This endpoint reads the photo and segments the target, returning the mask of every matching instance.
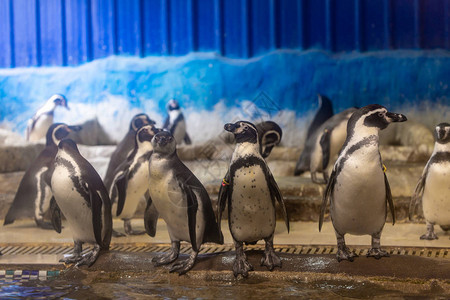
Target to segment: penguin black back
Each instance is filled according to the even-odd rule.
[[[125,136],[122,140],[117,146],[111,156],[108,166],[107,170],[104,177],[104,183],[108,191],[113,183],[114,177],[114,172],[119,165],[126,160],[128,156],[133,149],[135,144],[135,136],[137,131],[143,126],[149,124],[153,125],[156,123],[148,117],[148,115],[142,113],[134,116],[130,123],[129,130]]]
[[[319,94],[318,96],[319,102],[319,108],[315,115],[315,116],[313,120],[308,128],[306,139],[308,139],[320,126],[334,114],[331,100],[327,97]]]
[[[46,229],[52,228],[49,224],[45,223],[43,219],[48,207],[46,207],[47,199],[51,195],[46,192],[47,185],[46,174],[51,166],[57,152],[57,143],[68,135],[72,131],[77,131],[82,128],[79,126],[69,126],[63,123],[55,123],[50,126],[46,134],[46,147],[31,164],[22,178],[14,199],[5,218],[4,225],[13,223],[15,219],[26,217],[34,217],[36,222],[39,227]]]

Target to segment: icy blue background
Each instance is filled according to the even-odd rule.
[[[165,105],[169,99],[176,98],[181,102],[187,115],[202,112],[197,118],[214,111],[223,123],[230,121],[229,111],[240,111],[244,102],[253,101],[260,107],[294,112],[299,119],[317,107],[317,92],[332,98],[335,111],[339,111],[351,106],[362,106],[372,103],[379,103],[393,109],[407,105],[418,107],[424,103],[450,106],[450,52],[442,50],[418,51],[409,50],[366,53],[336,54],[320,51],[289,51],[274,51],[266,55],[250,59],[229,59],[210,53],[199,53],[178,57],[148,57],[144,58],[111,56],[76,67],[55,67],[0,69],[0,122],[6,122],[14,131],[23,132],[26,126],[26,121],[53,93],[63,93],[67,98],[72,111],[68,112],[59,109],[55,115],[55,120],[73,123],[96,115],[114,138],[120,138],[121,128],[128,127],[129,118],[135,113],[142,111],[161,122],[165,112]],[[261,91],[271,99],[260,96]]]

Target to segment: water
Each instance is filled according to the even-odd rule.
[[[319,278],[315,276],[285,276],[278,273],[269,273],[275,276],[267,276],[268,272],[252,273],[248,279],[236,279],[228,272],[214,272],[192,273],[186,276],[167,274],[167,270],[163,269],[148,274],[142,273],[135,274],[131,273],[103,272],[85,272],[74,269],[70,269],[57,278],[46,280],[31,280],[23,282],[19,280],[0,281],[0,299],[21,299],[25,298],[42,299],[166,299],[170,298],[185,299],[257,299],[278,298],[339,299],[343,298],[366,299],[402,299],[414,297],[435,299],[444,298],[444,294],[449,294],[437,286],[432,287],[426,294],[408,290],[404,284],[400,290],[363,280]]]

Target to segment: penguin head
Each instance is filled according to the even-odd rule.
[[[146,142],[151,142],[152,138],[159,132],[163,130],[158,128],[151,124],[149,124],[141,127],[138,131],[136,135],[136,142],[139,144]]]
[[[435,133],[436,141],[441,144],[446,144],[450,142],[450,124],[448,123],[441,123],[437,125],[435,129]]]
[[[225,124],[224,129],[234,134],[237,143],[242,143],[246,142],[253,143],[258,143],[258,133],[257,129],[255,125],[247,121],[239,121],[235,123],[229,123]]]
[[[137,132],[142,126],[150,124],[151,125],[157,124],[152,120],[147,116],[149,115],[142,113],[134,116],[131,121],[129,130],[131,130]]]
[[[361,126],[367,128],[372,128],[380,130],[385,129],[390,123],[395,122],[402,122],[407,121],[406,115],[396,113],[388,112],[386,108],[378,104],[372,104],[367,106],[366,106],[359,109],[350,117],[347,128],[348,134],[354,131]]]
[[[50,98],[48,101],[53,103],[55,107],[57,106],[61,106],[66,108],[66,109],[70,110],[67,103],[67,100],[64,95],[60,94],[56,94],[51,97]]]
[[[169,100],[169,101],[167,105],[167,109],[168,111],[179,110],[180,108],[178,101],[174,99],[173,99]]]
[[[157,153],[169,155],[175,152],[176,150],[176,143],[175,139],[171,133],[167,131],[159,131],[153,138],[151,142],[153,147],[154,152]]]
[[[59,151],[74,152],[80,153],[79,152],[77,145],[73,140],[69,139],[64,139],[59,142],[58,147]]]
[[[64,139],[70,132],[74,131],[78,131],[82,129],[82,127],[80,126],[69,126],[63,123],[53,123],[49,128],[46,135],[46,145],[58,145],[60,141]]]
[[[272,150],[272,148],[280,143],[282,135],[282,130],[278,124],[272,121],[267,121],[256,124],[256,127],[258,131],[259,140],[261,148],[261,153],[264,158],[269,156]]]

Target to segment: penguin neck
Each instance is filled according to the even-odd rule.
[[[181,113],[180,109],[175,109],[177,110],[173,110],[169,111],[169,117],[172,123],[173,122],[178,118],[178,117]]]
[[[137,149],[137,154],[140,155],[141,155],[148,152],[152,151],[153,149],[151,142],[145,141],[147,142],[138,142]]]
[[[349,139],[347,144],[353,145],[367,138],[375,139],[377,144],[379,144],[379,128],[375,127],[361,126],[357,128],[356,128],[352,131],[350,136],[348,136]]]
[[[48,101],[45,105],[38,110],[36,114],[52,114],[55,109],[57,105],[55,104],[53,100],[52,101]]]
[[[258,142],[254,143],[248,142],[244,142],[242,143],[237,143],[234,151],[232,157],[232,162],[233,162],[240,158],[248,156],[256,156],[262,158],[260,151],[259,143]]]
[[[438,152],[450,152],[450,143],[442,144],[438,142],[435,142],[434,150],[433,151],[433,155],[437,153]]]
[[[169,160],[175,157],[177,157],[177,152],[175,151],[171,153],[153,152],[152,157],[153,159],[160,160]]]

